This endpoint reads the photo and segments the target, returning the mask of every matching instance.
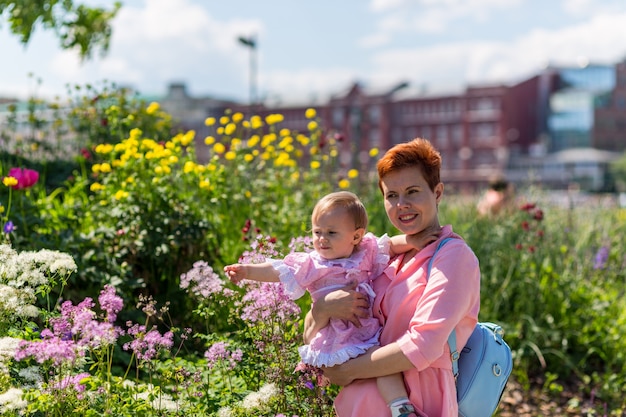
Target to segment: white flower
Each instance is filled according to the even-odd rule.
[[[13,358],[21,339],[9,337],[2,337],[0,340],[0,362],[4,362],[7,359]]]
[[[219,409],[217,415],[219,417],[232,417],[233,415],[232,410],[230,407],[226,406]]]
[[[261,387],[259,391],[248,394],[241,402],[242,407],[247,410],[252,410],[258,408],[263,405],[268,403],[271,399],[274,396],[279,392],[275,384],[271,383],[272,384],[267,384]]]
[[[25,408],[27,405],[27,401],[22,398],[23,393],[21,389],[11,388],[1,395],[0,393],[0,415],[6,412]]]

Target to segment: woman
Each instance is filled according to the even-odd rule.
[[[377,387],[376,378],[402,371],[409,396],[405,416],[458,417],[455,383],[447,340],[452,330],[456,329],[458,347],[464,346],[477,322],[480,303],[480,276],[478,260],[460,236],[454,234],[450,225],[441,228],[438,217],[438,206],[443,196],[444,185],[440,181],[441,156],[426,139],[418,139],[394,146],[378,161],[379,186],[382,192],[387,216],[397,229],[406,234],[430,233],[440,229],[439,240],[449,237],[455,238],[440,249],[432,265],[431,274],[427,277],[427,265],[438,243],[434,242],[420,251],[412,250],[393,258],[384,273],[374,280],[373,287],[376,294],[373,311],[384,327],[380,337],[381,346],[372,348],[363,355],[331,368],[325,368],[324,373],[333,383],[344,386],[334,402],[338,417],[383,417],[392,415]],[[305,321],[305,339],[310,338],[332,318],[348,320],[358,325],[359,319],[366,316],[367,301],[363,295],[348,288],[331,293],[314,304]]]

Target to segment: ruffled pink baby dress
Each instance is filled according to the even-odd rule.
[[[371,280],[379,276],[389,264],[390,238],[386,235],[378,238],[367,232],[351,257],[332,260],[324,259],[316,252],[305,253],[299,252],[290,254],[282,260],[269,260],[278,272],[286,291],[292,299],[297,299],[307,291],[311,294],[313,302],[330,292],[343,287],[352,282],[358,282],[357,291],[367,294],[370,298],[370,305],[373,305],[375,294],[370,284]],[[332,318],[328,325],[315,335],[310,344],[299,347],[299,351],[302,361],[307,364],[319,367],[340,364],[363,353],[371,347],[377,345],[381,326],[377,318],[372,316],[360,320],[362,327],[358,328],[351,322]]]

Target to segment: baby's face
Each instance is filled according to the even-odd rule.
[[[354,221],[345,209],[340,207],[330,209],[318,215],[318,217],[312,221],[312,230],[313,244],[316,251],[325,259],[334,259],[347,258],[353,253],[355,245],[359,243],[360,239],[360,235],[355,228]]]

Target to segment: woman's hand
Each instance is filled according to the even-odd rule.
[[[415,234],[410,235],[406,235],[407,243],[418,250],[421,250],[429,244],[437,240],[441,233],[441,228],[438,224],[437,226],[430,226],[423,230]]]
[[[342,364],[336,365],[332,367],[323,367],[322,370],[324,375],[331,383],[336,385],[343,386],[347,385],[353,382],[354,378],[348,369],[350,360]]]
[[[367,295],[356,291],[357,283],[355,283],[329,293],[322,298],[314,302],[310,310],[305,319],[304,328],[304,337],[305,343],[308,343],[316,333],[328,324],[331,318],[345,320],[351,322],[357,327],[361,327],[360,318],[366,318],[370,317],[369,308],[370,310],[369,300]]]

